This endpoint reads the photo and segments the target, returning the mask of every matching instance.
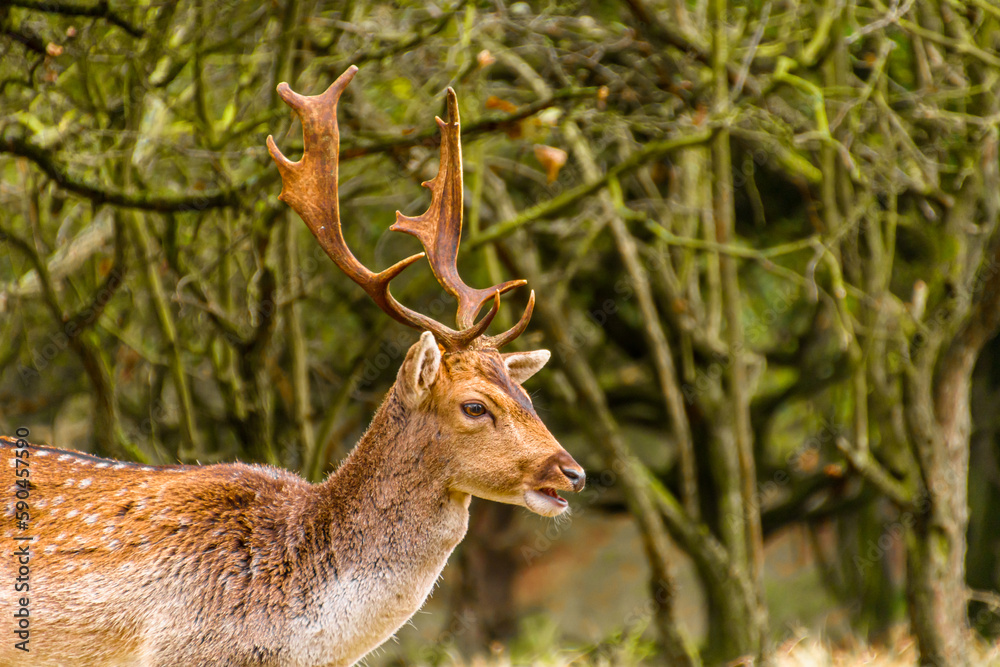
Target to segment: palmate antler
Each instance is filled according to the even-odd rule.
[[[449,351],[470,347],[502,347],[523,332],[533,311],[534,295],[532,290],[525,312],[515,326],[497,337],[483,335],[499,309],[500,294],[527,283],[523,280],[508,281],[487,289],[473,289],[463,282],[457,271],[457,254],[461,233],[463,209],[462,169],[458,107],[454,91],[449,88],[447,93],[448,121],[436,119],[442,134],[440,167],[437,176],[423,185],[433,191],[430,208],[420,217],[407,217],[398,212],[390,229],[411,234],[420,240],[426,252],[409,257],[378,273],[372,272],[357,260],[346,245],[341,228],[338,194],[339,129],[337,121],[337,106],[340,96],[358,70],[352,66],[321,95],[305,96],[293,92],[286,82],[278,86],[278,93],[299,117],[303,125],[304,151],[301,161],[291,163],[277,148],[271,136],[267,138],[268,149],[281,174],[283,187],[280,197],[299,214],[328,255],[346,274],[363,288],[382,310],[403,324],[433,333],[437,341]],[[456,330],[402,305],[389,293],[389,282],[425,254],[440,285],[458,301]],[[492,299],[492,307],[477,324],[474,319],[483,306]]]

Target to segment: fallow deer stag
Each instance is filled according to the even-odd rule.
[[[519,322],[505,334],[485,336],[503,293],[525,283],[517,280],[486,289],[472,289],[458,276],[456,260],[462,222],[462,173],[458,110],[454,91],[447,91],[448,122],[437,120],[442,136],[439,174],[427,184],[433,193],[429,210],[419,217],[397,216],[393,229],[418,237],[440,285],[459,302],[455,330],[403,306],[390,295],[389,281],[424,255],[414,255],[380,272],[369,271],[347,248],[342,233],[337,194],[339,145],[336,104],[358,69],[351,67],[323,95],[301,97],[282,82],[277,91],[303,122],[304,154],[299,163],[286,160],[269,136],[267,145],[284,181],[280,197],[297,211],[332,260],[395,320],[423,331],[406,356],[391,390],[355,449],[324,483],[313,485],[284,470],[259,465],[149,466],[107,460],[80,453],[0,439],[9,477],[5,532],[7,551],[0,566],[0,581],[7,588],[0,664],[41,666],[350,665],[381,644],[422,606],[452,551],[466,533],[470,496],[523,506],[543,516],[557,516],[568,507],[557,491],[580,491],[585,473],[545,428],[521,385],[550,358],[547,351],[502,354],[497,350],[524,331],[535,303],[533,293]],[[17,470],[29,469],[28,531],[14,524]],[[31,563],[22,589],[13,589],[25,559]],[[14,647],[26,631],[29,653]],[[28,623],[12,614],[20,608],[28,609]],[[488,301],[493,306],[477,323],[476,316]],[[27,546],[27,558],[9,553]]]

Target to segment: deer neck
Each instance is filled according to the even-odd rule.
[[[449,553],[465,534],[469,497],[449,492],[446,465],[436,453],[441,450],[438,430],[428,414],[408,412],[393,390],[377,412],[368,430],[341,466],[321,487],[323,497],[337,513],[336,526],[353,534],[359,531],[385,536],[400,544],[400,551],[414,552],[413,543],[423,542],[428,533],[451,545]],[[366,554],[349,549],[358,562],[364,561]],[[381,553],[378,557],[384,560],[391,554]]]
[[[426,415],[408,414],[394,390],[377,412],[367,432],[336,473],[319,487],[320,493],[313,521],[326,524],[330,539],[330,553],[325,556],[336,571],[324,596],[335,601],[328,605],[338,618],[332,624],[356,639],[339,645],[346,650],[348,645],[363,654],[389,637],[423,605],[453,550],[465,535],[468,523],[469,496],[449,493],[443,463],[435,456],[437,432]]]

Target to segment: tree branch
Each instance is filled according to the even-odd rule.
[[[252,179],[232,189],[209,190],[197,195],[190,194],[146,193],[127,192],[105,188],[73,175],[47,151],[21,137],[7,137],[0,145],[0,153],[6,153],[26,158],[32,161],[50,178],[65,190],[84,196],[97,204],[105,203],[130,208],[160,212],[204,211],[208,209],[239,205],[241,193],[253,187],[260,188],[265,180],[277,178],[277,172],[270,173],[263,179]]]
[[[607,186],[611,180],[635,170],[647,162],[684,147],[705,143],[711,138],[714,131],[708,129],[689,134],[648,144],[627,159],[615,165],[599,178],[570,189],[551,199],[528,209],[510,219],[492,226],[483,232],[466,240],[466,248],[470,249],[492,242],[509,235],[518,229],[536,221],[556,215],[566,208]]]
[[[72,16],[76,16],[96,18],[101,18],[118,27],[134,37],[141,38],[145,35],[144,29],[134,25],[113,11],[106,0],[99,0],[95,5],[79,5],[74,3],[49,0],[7,0],[10,5],[35,11]]]
[[[913,494],[905,487],[903,483],[897,480],[871,456],[870,452],[859,450],[842,437],[837,437],[836,442],[837,448],[846,458],[854,470],[902,509],[912,510],[914,506]]]

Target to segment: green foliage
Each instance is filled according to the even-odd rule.
[[[86,13],[58,3],[13,0],[0,13],[0,430],[26,425],[57,444],[157,462],[250,459],[285,465],[316,481],[333,468],[365,427],[415,334],[389,322],[328,260],[294,214],[277,199],[281,181],[263,146],[270,133],[292,158],[301,152],[300,130],[274,91],[279,81],[316,94],[353,62],[362,69],[342,103],[341,203],[347,241],[362,262],[382,269],[417,249],[413,239],[386,232],[396,210],[417,215],[429,202],[422,183],[437,171],[436,125],[447,85],[459,92],[465,149],[466,233],[460,263],[470,285],[528,276],[540,302],[535,324],[518,345],[551,347],[554,367],[534,388],[553,431],[577,436],[590,469],[610,474],[615,499],[594,506],[629,506],[641,528],[654,582],[669,582],[667,534],[695,561],[712,614],[709,638],[729,658],[759,649],[770,632],[760,614],[763,540],[789,525],[837,524],[839,553],[817,553],[832,600],[851,605],[872,582],[849,569],[872,529],[855,521],[865,511],[882,534],[921,508],[956,529],[941,535],[915,519],[907,528],[907,545],[934,544],[925,557],[943,559],[963,548],[966,465],[949,443],[968,440],[963,393],[973,370],[951,362],[976,356],[996,329],[996,229],[1000,192],[997,158],[1000,16],[989,2],[667,2],[448,3],[287,0],[276,2],[86,3]],[[668,602],[657,607],[646,634],[630,628],[608,640],[614,664],[645,661],[653,633],[668,660],[692,659]],[[393,289],[400,300],[444,320],[452,308],[423,267],[410,269]],[[534,619],[511,649],[510,660],[560,661],[556,626]],[[970,558],[982,572],[996,565],[992,543],[982,538]],[[928,656],[935,639],[921,622],[919,595],[909,611]],[[509,298],[494,327],[508,326],[527,296]],[[944,590],[965,589],[960,574]]]

